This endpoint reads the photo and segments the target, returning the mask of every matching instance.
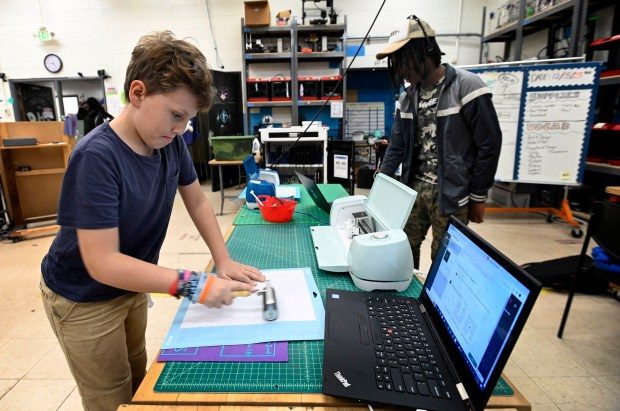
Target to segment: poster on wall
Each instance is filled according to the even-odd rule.
[[[333,158],[334,164],[334,177],[337,178],[348,179],[348,168],[349,170],[348,161],[348,155],[334,154]]]
[[[523,70],[516,70],[514,71],[485,71],[478,74],[489,88],[491,90],[493,103],[499,120],[502,133],[502,146],[496,176],[497,180],[512,180],[514,171],[517,137],[521,103],[521,95],[523,84]]]
[[[120,95],[115,87],[107,87],[105,92],[106,98],[107,112],[116,117],[121,113],[124,107],[122,100]]]
[[[601,66],[598,62],[560,63],[542,66],[532,64],[507,67],[471,68],[485,83],[490,89],[502,132],[502,146],[496,179],[501,181],[539,184],[580,185],[583,178]]]
[[[573,182],[577,181],[584,142],[583,137],[586,129],[590,106],[592,99],[592,89],[584,90],[552,90],[541,92],[527,92],[526,98],[519,169],[519,178],[535,182],[539,181],[544,182],[551,176],[560,181]]]

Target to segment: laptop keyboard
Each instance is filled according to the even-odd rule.
[[[430,337],[425,334],[420,321],[414,308],[415,301],[411,299],[368,296],[365,301],[370,323],[376,358],[374,369],[377,390],[400,392],[404,394],[431,396],[442,398],[452,399],[452,394],[447,388],[444,376],[439,367],[438,354],[436,348],[429,343]]]

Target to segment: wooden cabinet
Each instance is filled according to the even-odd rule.
[[[13,123],[0,123],[0,138],[5,139],[24,137],[36,137],[38,144],[30,146],[0,146],[0,170],[3,190],[12,229],[9,237],[18,238],[25,235],[46,232],[54,232],[59,228],[55,223],[58,210],[58,203],[62,181],[71,149],[71,145],[67,136],[63,135],[63,122],[15,122]],[[32,223],[47,224],[33,229]]]

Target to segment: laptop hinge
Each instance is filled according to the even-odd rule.
[[[469,397],[462,383],[458,383],[457,382],[456,387],[462,399],[462,400],[466,401],[465,400],[469,399]]]

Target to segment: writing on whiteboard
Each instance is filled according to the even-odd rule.
[[[571,99],[578,98],[581,92],[578,91],[565,91],[561,92],[548,92],[532,93],[531,100],[552,100],[567,99]]]
[[[528,88],[547,87],[559,87],[585,85],[593,85],[596,73],[596,69],[592,67],[583,67],[581,68],[545,69],[541,70],[530,70],[528,77]]]
[[[530,81],[535,82],[539,81],[556,80],[570,80],[579,79],[584,76],[584,72],[580,70],[578,71],[560,71],[553,73],[533,73],[530,78]]]
[[[546,130],[544,131],[553,130],[567,130],[571,125],[567,122],[547,122],[543,123],[526,123],[526,131],[533,131]]]

